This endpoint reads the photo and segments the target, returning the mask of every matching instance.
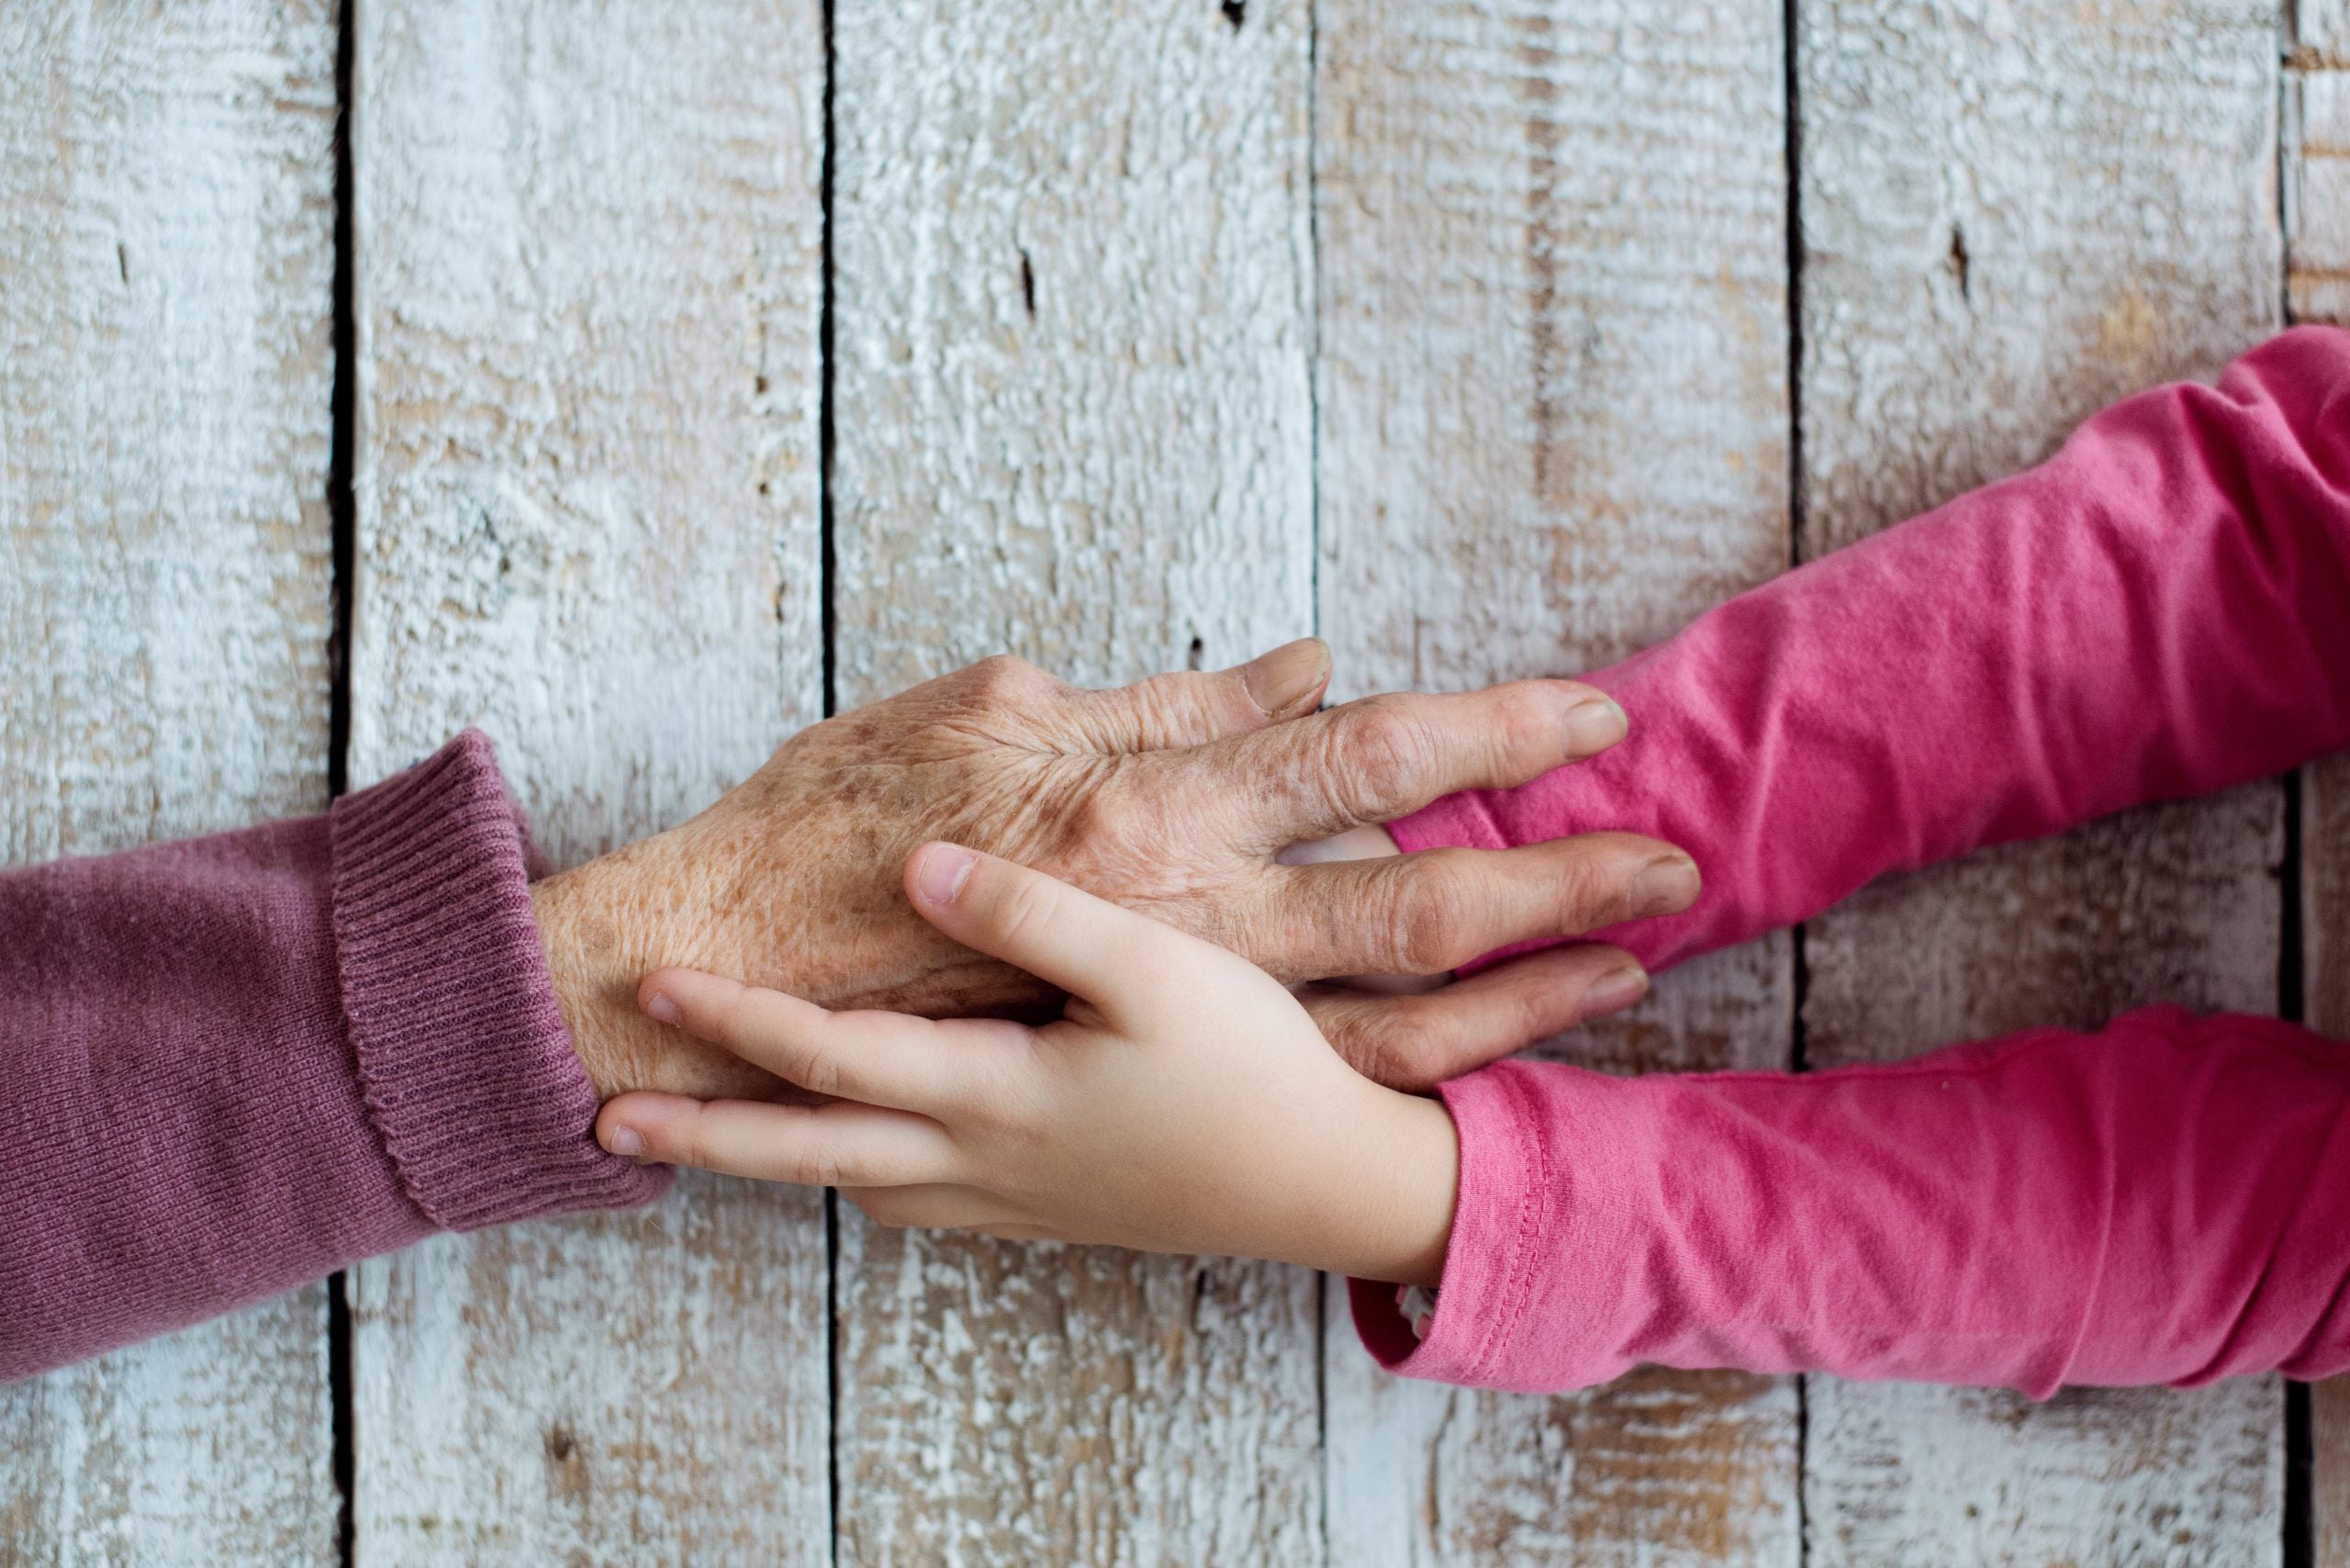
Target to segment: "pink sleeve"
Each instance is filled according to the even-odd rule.
[[[8,1172],[0,1198],[0,1381],[20,1377],[268,1297],[444,1227],[464,1229],[568,1210],[643,1203],[661,1190],[660,1175],[603,1154],[589,1133],[598,1103],[563,1027],[532,915],[524,835],[486,739],[470,732],[412,770],[338,801],[330,816],[0,874],[0,1137]]]
[[[2238,360],[2215,389],[2176,385],[2136,397],[2093,419],[2047,464],[1826,557],[1712,610],[1670,641],[1591,678],[1617,696],[1632,720],[1629,737],[1611,752],[1513,790],[1460,793],[1392,825],[1402,847],[1519,845],[1599,827],[1641,831],[1682,846],[1699,862],[1707,890],[1691,913],[1604,933],[1656,968],[1804,919],[1874,879],[1999,842],[2045,834],[2138,802],[2209,793],[2350,745],[2350,330],[2311,326],[2287,333]]]
[[[2090,1036],[2046,1029],[1910,1061],[1799,1075],[1750,1073],[1617,1078],[1551,1064],[1500,1063],[1446,1087],[1463,1142],[1461,1194],[1437,1310],[1417,1343],[1384,1286],[1353,1283],[1356,1320],[1373,1353],[1398,1372],[1462,1383],[1550,1392],[1606,1382],[1639,1362],[2005,1385],[2044,1398],[2061,1384],[2192,1383],[2274,1369],[2311,1379],[2350,1369],[2350,1049],[2275,1021],[2150,1009]]]

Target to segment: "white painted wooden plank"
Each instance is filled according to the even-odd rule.
[[[834,9],[834,463],[836,660],[843,704],[859,703],[994,651],[1017,651],[1074,679],[1105,683],[1187,664],[1225,665],[1312,626],[1308,18],[1304,0],[1196,4],[840,0]],[[879,1230],[843,1207],[838,1279],[840,1542],[845,1562],[1310,1562],[1319,1552],[1313,1275],[1264,1265],[1003,1245]]]
[[[1317,10],[1317,229],[1320,274],[1321,610],[1342,690],[1471,687],[1505,677],[1591,669],[1662,638],[1712,603],[1770,577],[1787,561],[1788,368],[1781,7],[1745,0],[1673,7],[1323,0]],[[1331,1291],[1326,1328],[1330,1559],[1338,1562],[1793,1562],[1797,1555],[1796,1388],[1791,1381],[1644,1371],[1593,1395],[1546,1400],[1406,1383],[1382,1373],[1357,1345],[1341,1291]],[[1629,1017],[1560,1042],[1552,1054],[1619,1070],[1785,1064],[1794,1001],[1788,941],[1778,937],[1685,967]]]
[[[2343,756],[2303,771],[2303,852],[2302,873],[2305,1015],[2311,1029],[2336,1040],[2350,1040],[2350,757]],[[2316,1383],[2311,1390],[2311,1520],[2314,1537],[2313,1568],[2350,1568],[2350,1374]]]
[[[0,13],[0,864],[93,853],[324,808],[327,780],[330,548],[326,499],[331,378],[334,20],[328,5],[195,3],[168,10],[83,1]],[[234,1316],[0,1390],[0,1554],[19,1562],[331,1562],[336,1525],[322,1286]]]
[[[2278,1431],[2281,1399],[2275,1380],[2240,1380],[2218,1384],[2192,1398],[2152,1397],[2138,1390],[2070,1390],[2040,1406],[2006,1392],[1855,1383],[1820,1377],[1810,1381],[1807,1499],[1811,1562],[2165,1564],[2180,1568],[2274,1562],[2280,1557],[2283,1473]]]
[[[2302,59],[2313,64],[2330,63],[2334,70],[2350,66],[2350,0],[2289,0],[2296,41]]]
[[[2056,1],[1957,8],[1928,0],[1808,0],[1798,38],[1803,257],[1803,550],[1815,555],[2042,457],[2080,418],[2121,395],[2169,377],[2207,374],[2275,329],[2280,259],[2275,191],[2276,13],[2264,0],[2173,0],[2152,7],[2081,7]],[[2088,1023],[2145,1001],[2268,1010],[2276,995],[2280,796],[2266,785],[2195,806],[2131,815],[2058,842],[2005,851],[1873,890],[1808,927],[1806,1040],[1812,1064],[1899,1057],[1947,1041],[2044,1022]],[[1805,1493],[1815,1561],[1824,1564],[2027,1561],[2273,1562],[2281,1550],[2282,1397],[2273,1379],[2203,1390],[2076,1394],[2040,1407],[2014,1396],[1813,1380]]]
[[[360,11],[354,86],[360,420],[352,777],[362,784],[409,761],[468,722],[488,728],[554,860],[564,865],[677,821],[713,797],[821,708],[817,435],[823,33],[816,1],[574,5],[527,0],[387,0]],[[353,1275],[357,1560],[373,1564],[477,1561],[827,1562],[825,1238],[816,1194],[694,1179],[648,1214],[581,1218],[435,1242]]]
[[[2284,178],[2288,232],[2288,308],[2295,320],[2350,324],[2350,0],[2299,0],[2296,44],[2287,72]],[[2334,1038],[2350,1038],[2350,758],[2335,758],[2303,770],[2302,873],[2305,1015],[2311,1027]],[[2311,1389],[2311,1507],[2315,1568],[2350,1568],[2350,1377],[2336,1377]]]
[[[2287,139],[2284,172],[2290,247],[2287,271],[2288,308],[2295,320],[2350,323],[2350,54],[2327,68],[2290,69],[2287,76]]]
[[[2350,1376],[2337,1376],[2311,1385],[2311,1520],[2313,1568],[2341,1568],[2350,1562]],[[2337,1038],[2350,1032],[2337,1021],[2325,1026]]]

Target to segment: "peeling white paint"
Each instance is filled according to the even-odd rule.
[[[361,419],[351,777],[362,784],[402,766],[468,722],[487,728],[552,858],[568,864],[683,819],[821,712],[818,422],[822,30],[816,0],[683,6],[417,0],[361,7],[354,86]],[[655,1209],[442,1239],[353,1272],[357,1561],[366,1564],[559,1561],[827,1562],[825,1239],[818,1194],[692,1179]]]

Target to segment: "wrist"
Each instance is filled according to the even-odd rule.
[[[697,899],[692,860],[675,832],[640,842],[532,885],[532,901],[557,1002],[583,1070],[601,1100],[636,1089],[701,1096],[765,1096],[777,1087],[776,1081],[739,1058],[648,1018],[636,1004],[637,989],[644,974],[669,964],[733,973],[742,967],[713,948],[707,899]]]
[[[1327,1232],[1337,1244],[1319,1266],[1360,1279],[1435,1287],[1442,1277],[1459,1187],[1460,1138],[1449,1113],[1439,1100],[1379,1089],[1378,1110],[1366,1121],[1367,1134],[1355,1142],[1354,1159],[1332,1172],[1339,1178],[1327,1201],[1333,1220]]]

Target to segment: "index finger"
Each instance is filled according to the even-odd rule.
[[[1245,961],[1133,911],[1120,907],[1035,870],[964,846],[934,842],[919,847],[907,862],[904,885],[917,910],[945,935],[979,952],[1010,963],[1091,1003],[1121,1029],[1138,1018],[1196,1001],[1203,988],[1212,971],[1227,963],[1257,974]]]
[[[1467,789],[1510,788],[1609,748],[1628,733],[1624,711],[1605,692],[1575,681],[1523,679],[1461,695],[1393,694],[1369,698],[1169,759],[1169,765],[1193,769],[1195,786],[1239,803],[1248,846],[1270,853],[1291,844],[1406,815],[1439,797]]]
[[[1023,1033],[1016,1025],[974,1021],[940,1022],[885,1012],[832,1012],[805,1000],[698,970],[675,967],[655,971],[641,983],[638,1001],[647,1014],[714,1044],[813,1093],[924,1114],[984,1094],[995,1076],[998,1031]]]

